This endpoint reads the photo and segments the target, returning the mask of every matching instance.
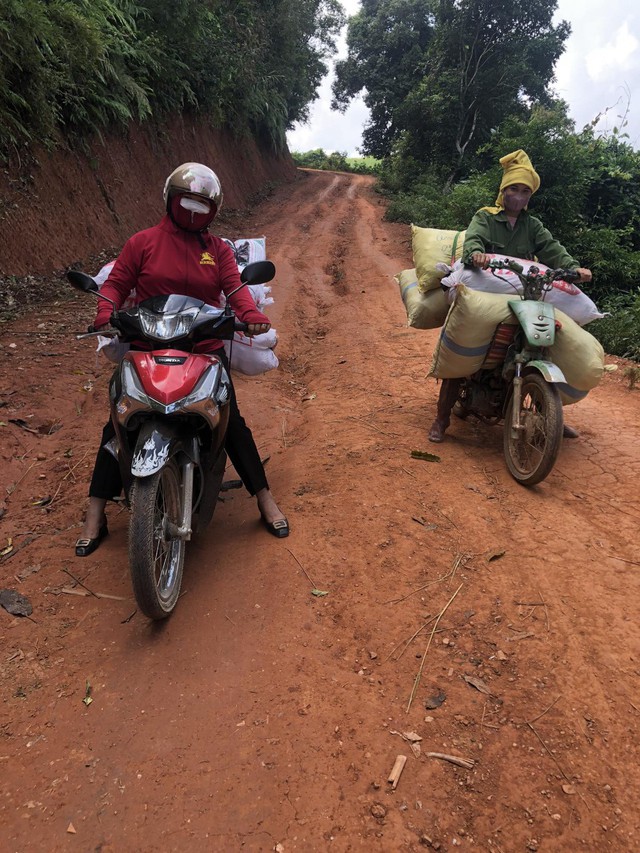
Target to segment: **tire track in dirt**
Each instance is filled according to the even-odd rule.
[[[61,337],[60,376],[18,352],[0,381],[3,396],[22,366],[33,384],[8,398],[13,414],[45,421],[56,398],[62,430],[41,438],[13,427],[3,470],[24,478],[9,497],[0,542],[20,530],[42,534],[1,569],[14,574],[41,564],[19,587],[33,599],[37,624],[7,618],[0,626],[4,702],[0,759],[22,771],[4,778],[0,813],[13,849],[66,850],[70,842],[107,850],[274,850],[418,850],[429,844],[501,850],[634,850],[638,831],[636,811],[638,716],[632,704],[638,676],[638,575],[631,561],[637,560],[637,400],[613,374],[568,415],[584,437],[563,447],[555,472],[535,490],[524,490],[510,479],[501,458],[501,431],[455,422],[448,441],[437,449],[425,442],[438,388],[426,376],[436,333],[408,330],[392,274],[412,265],[406,227],[383,222],[384,207],[366,177],[304,172],[295,184],[279,190],[229,237],[266,233],[268,253],[278,266],[271,317],[279,333],[280,371],[236,381],[243,411],[256,434],[274,490],[290,518],[293,535],[283,543],[264,536],[251,501],[239,492],[227,493],[210,529],[189,545],[183,597],[168,625],[152,626],[132,614],[132,603],[43,592],[72,584],[65,567],[96,591],[130,597],[126,565],[126,513],[110,512],[111,536],[83,565],[71,557],[90,462],[104,415],[107,367],[95,367],[85,346]],[[65,480],[55,509],[34,519],[31,500],[39,489],[53,490],[84,452],[89,457]],[[462,583],[433,637],[411,710],[405,711],[434,621]],[[475,760],[472,771],[425,757],[425,751],[451,753]],[[409,759],[395,793],[385,780],[400,751]],[[409,731],[424,737],[419,759],[396,733]],[[437,464],[410,458],[415,449],[437,450]],[[443,706],[427,711],[424,701],[442,690]],[[93,685],[93,704],[82,705],[86,679]],[[91,309],[71,306],[89,321]],[[32,321],[11,328],[28,334]],[[65,834],[71,820],[78,837]],[[481,693],[463,675],[486,687]],[[312,585],[329,595],[311,596]]]

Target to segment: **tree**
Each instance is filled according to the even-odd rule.
[[[398,139],[402,150],[446,174],[450,182],[463,173],[469,154],[490,138],[491,132],[508,114],[526,116],[532,103],[551,103],[548,87],[552,80],[554,64],[562,53],[571,28],[566,22],[552,25],[557,0],[385,0],[365,0],[360,14],[350,21],[348,34],[349,56],[339,71],[334,92],[337,104],[344,105],[362,88],[366,89],[365,101],[372,107],[372,118],[365,137],[364,150],[380,156],[389,155]]]
[[[431,3],[424,0],[363,0],[361,11],[350,19],[347,34],[348,57],[336,64],[336,79],[333,86],[333,107],[344,111],[353,97],[365,89],[364,100],[370,111],[371,118],[363,133],[363,151],[377,157],[386,157],[403,128],[397,117],[398,111],[413,88],[418,85],[423,76],[427,50],[434,33],[435,16],[431,9]]]

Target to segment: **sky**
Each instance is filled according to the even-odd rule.
[[[640,149],[640,4],[635,0],[558,0],[556,20],[568,20],[573,30],[566,44],[566,50],[556,66],[555,93],[569,104],[569,115],[575,121],[577,131],[602,113],[597,130],[608,131],[620,126],[621,116],[627,116],[624,131],[629,134],[628,143]],[[368,111],[360,96],[354,100],[344,114],[330,110],[332,76],[331,72],[325,79],[319,91],[320,98],[312,104],[309,123],[302,125],[298,124],[288,135],[289,148],[294,151],[305,151],[322,148],[326,151],[347,152],[348,156],[358,156],[362,130],[368,119]],[[340,0],[348,16],[359,11],[360,0]],[[346,56],[345,29],[340,40],[337,58]]]

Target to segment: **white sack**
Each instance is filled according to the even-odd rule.
[[[523,289],[522,284],[516,274],[507,269],[498,271],[498,277],[489,270],[465,267],[462,261],[457,261],[448,275],[442,279],[442,285],[450,289],[449,298],[452,303],[455,293],[455,288],[462,284],[473,290],[493,293],[514,294],[521,294]],[[594,302],[577,286],[560,280],[553,283],[552,289],[546,293],[543,299],[561,310],[582,327],[593,320],[605,317],[603,313],[599,312]],[[524,274],[534,263],[543,273],[549,268],[540,263],[514,258],[510,258],[522,265]],[[503,255],[488,255],[490,259],[506,259]]]

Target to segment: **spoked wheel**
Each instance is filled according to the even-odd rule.
[[[131,496],[131,514],[129,530],[129,558],[133,589],[138,606],[147,617],[154,619],[163,619],[170,615],[179,597],[184,563],[185,541],[171,533],[181,522],[181,494],[179,470],[174,462],[170,462],[156,473],[146,478],[135,480]]]
[[[516,480],[525,485],[534,485],[545,479],[554,466],[562,440],[563,420],[562,405],[558,390],[536,372],[523,377],[520,413],[520,423],[523,427],[517,436],[513,436],[512,430],[514,401],[512,397],[508,405],[504,425],[504,453],[509,471]]]

